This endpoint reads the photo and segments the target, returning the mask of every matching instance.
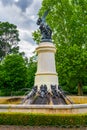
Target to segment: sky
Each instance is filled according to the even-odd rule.
[[[20,50],[20,52],[24,51],[27,57],[31,57],[32,56],[35,49],[37,45],[36,44],[34,40],[33,42],[32,34],[36,29],[37,31],[38,25],[37,27],[36,22],[38,17],[37,14],[40,8],[41,8],[41,4],[42,0],[0,0],[0,21],[3,22],[7,22],[17,25],[17,29],[19,30],[19,34],[20,40],[21,40],[19,44]]]

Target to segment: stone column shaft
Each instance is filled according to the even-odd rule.
[[[55,54],[56,50],[54,45],[52,44],[54,43],[47,42],[43,42],[41,43],[40,43],[38,47],[37,46],[36,51],[38,55],[38,59],[37,70],[35,78],[35,86],[36,84],[39,88],[41,85],[45,85],[43,84],[47,85],[48,90],[50,90],[50,86],[51,84],[54,85],[58,85],[58,77],[56,72],[55,61]]]

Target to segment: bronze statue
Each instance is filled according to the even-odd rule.
[[[52,32],[51,28],[46,24],[46,17],[48,14],[49,10],[47,10],[42,17],[43,18],[38,18],[37,23],[38,26],[39,24],[39,28],[42,36],[41,41],[42,42],[46,41],[50,41],[51,43],[51,38]]]

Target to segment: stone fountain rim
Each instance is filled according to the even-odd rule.
[[[28,109],[32,108],[35,109],[33,108],[37,109],[41,108],[39,109],[46,109],[44,108],[49,109],[73,109],[78,108],[76,109],[81,108],[87,108],[87,104],[76,104],[62,105],[29,105],[25,104],[27,105],[23,104],[17,104],[19,105],[11,104],[0,104],[0,109],[4,108],[3,109],[9,108],[13,108],[16,109],[14,108],[20,109],[25,108],[26,109],[30,108]]]

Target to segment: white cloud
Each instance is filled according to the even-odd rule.
[[[19,43],[20,48],[20,52],[23,52],[25,50],[27,58],[28,57],[30,57],[34,55],[33,51],[34,53],[36,46],[37,48],[37,45],[29,44],[29,42],[23,41]]]
[[[34,1],[30,3],[29,6],[26,6],[26,10],[24,11],[20,8],[22,8],[21,5],[23,5],[24,4],[20,4],[20,6],[20,7],[15,4],[15,1],[17,2],[20,0],[17,0],[9,1],[8,4],[5,4],[5,0],[4,0],[4,4],[2,4],[1,0],[0,3],[0,21],[5,21],[3,22],[8,21],[10,23],[12,23],[16,25],[17,25],[18,28],[21,41],[19,45],[20,45],[20,51],[24,51],[25,52],[27,56],[31,56],[33,51],[35,50],[36,46],[36,45],[32,38],[32,32],[36,30],[37,28],[36,22],[37,18],[37,14],[39,9],[41,6],[41,1],[43,0],[32,0]],[[28,0],[26,1],[29,2]]]
[[[15,2],[18,2],[20,0],[15,0]]]

